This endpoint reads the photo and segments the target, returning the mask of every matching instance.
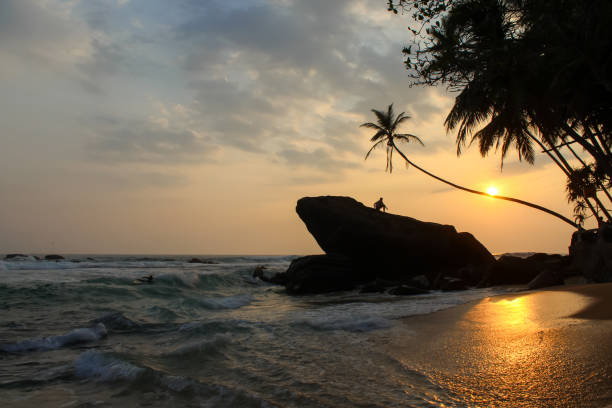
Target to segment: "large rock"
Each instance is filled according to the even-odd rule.
[[[532,290],[537,289],[564,284],[564,280],[559,271],[553,271],[548,269],[539,273],[533,280],[528,283],[527,287]]]
[[[485,287],[487,286],[511,284],[526,285],[533,281],[541,272],[550,271],[552,275],[557,276],[561,279],[566,272],[566,268],[570,259],[566,256],[551,254],[537,253],[526,258],[508,255],[501,256],[491,267],[487,272],[479,286]]]
[[[397,280],[405,280],[417,275],[437,276],[442,271],[453,271],[469,265],[479,270],[478,276],[482,277],[483,273],[495,260],[489,251],[468,232],[458,233],[453,226],[420,221],[413,218],[380,212],[364,205],[349,197],[324,196],[303,198],[298,201],[296,211],[322,249],[328,254],[341,255],[351,260],[354,265],[358,265],[358,272],[371,280],[378,278]]]
[[[583,231],[578,231],[574,233],[569,250],[572,261],[572,267],[579,271],[588,281],[595,282],[612,282],[612,225],[604,222],[597,230]]]
[[[354,266],[350,259],[342,255],[310,255],[293,260],[290,265],[286,273],[274,277],[279,281],[283,281],[288,292],[292,294],[299,294],[322,293],[352,289],[359,283],[363,281],[359,273],[356,273]]]

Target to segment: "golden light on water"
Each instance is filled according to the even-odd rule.
[[[499,192],[497,188],[493,186],[492,186],[488,188],[486,192],[490,195],[493,196],[497,195]]]

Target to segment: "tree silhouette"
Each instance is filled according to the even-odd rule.
[[[467,144],[477,144],[483,156],[494,150],[499,151],[503,160],[514,147],[520,159],[532,163],[536,144],[567,176],[568,199],[576,203],[576,218],[581,222],[589,210],[599,221],[612,219],[602,200],[612,201],[612,68],[612,26],[609,22],[612,6],[610,0],[460,0],[388,0],[388,9],[396,12],[399,7],[421,25],[420,29],[410,29],[413,35],[412,45],[405,48],[406,66],[413,85],[444,85],[458,94],[445,122],[448,131],[457,131],[457,153]]]
[[[580,225],[573,222],[566,217],[554,211],[536,204],[515,198],[490,194],[480,191],[462,186],[442,178],[428,171],[417,165],[406,156],[396,145],[396,141],[408,142],[413,140],[418,142],[424,146],[423,142],[417,136],[410,134],[404,134],[396,133],[400,124],[411,118],[403,112],[395,116],[392,103],[385,112],[372,109],[377,118],[377,123],[368,122],[359,126],[376,130],[375,135],[371,137],[370,141],[375,143],[367,152],[365,159],[369,157],[373,150],[384,145],[386,148],[387,163],[386,170],[391,173],[393,168],[392,161],[393,151],[397,152],[405,161],[407,165],[410,165],[427,175],[441,182],[460,190],[479,195],[507,201],[513,202],[533,208],[554,216],[569,224],[575,228],[580,229]]]

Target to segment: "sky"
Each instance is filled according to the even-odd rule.
[[[402,129],[421,137],[426,147],[411,144],[401,147],[412,160],[440,176],[481,191],[495,185],[500,193],[544,205],[571,218],[571,209],[565,197],[563,174],[540,154],[534,166],[518,162],[512,151],[501,169],[499,154],[481,158],[475,147],[457,157],[453,135],[442,126],[455,95],[442,88],[410,87],[401,51],[409,39],[410,16],[386,12],[386,0],[2,0],[0,8],[0,253],[269,254],[305,254],[322,252],[295,212],[296,201],[303,196],[346,195],[370,205],[382,195],[391,213],[447,224],[472,233],[493,253],[522,251],[567,252],[572,228],[549,215],[510,203],[453,190],[396,160],[393,174],[385,173],[385,152],[377,151],[365,162],[371,131],[358,126],[375,118],[370,109],[384,109],[390,104],[412,116]]]

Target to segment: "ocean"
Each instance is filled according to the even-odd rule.
[[[500,289],[480,289],[403,297],[381,294],[360,294],[356,291],[310,296],[288,296],[282,288],[251,277],[256,266],[265,265],[268,273],[285,271],[294,256],[197,256],[210,263],[188,263],[192,256],[129,256],[73,255],[59,261],[44,261],[31,257],[0,261],[0,394],[3,406],[38,407],[42,406],[87,407],[128,406],[167,407],[332,407],[453,406],[453,389],[445,389],[424,369],[408,366],[384,349],[389,338],[411,337],[420,329],[407,324],[404,317],[423,315],[504,292]],[[135,280],[152,274],[153,283],[141,283]]]

